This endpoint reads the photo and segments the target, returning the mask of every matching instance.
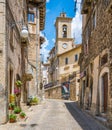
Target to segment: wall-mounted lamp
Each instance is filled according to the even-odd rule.
[[[22,26],[22,29],[20,35],[21,33],[21,38],[26,39],[28,38],[28,30],[26,26]]]
[[[21,37],[21,42],[23,46],[27,46],[28,42],[28,33],[29,35],[28,30],[26,26],[22,26],[22,29],[20,33]]]
[[[13,28],[18,24],[21,25],[21,29],[20,33],[21,41],[22,43],[26,43],[28,40],[28,36],[29,32],[28,34],[28,28],[24,25],[22,21],[18,21],[20,22],[13,22],[9,23],[10,27]]]

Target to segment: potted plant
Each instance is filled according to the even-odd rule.
[[[15,102],[15,94],[10,94],[10,102],[13,103]]]
[[[16,122],[16,120],[17,116],[14,114],[10,114],[9,117],[9,122],[12,123]]]
[[[17,79],[16,84],[17,87],[21,87],[22,83],[19,79],[18,81]]]
[[[17,114],[19,114],[21,112],[21,108],[19,107],[15,107],[14,109],[14,113]]]
[[[26,114],[23,112],[20,113],[20,118],[25,118]]]
[[[20,95],[21,91],[19,88],[15,88],[14,90],[14,94],[17,96]]]
[[[15,104],[13,103],[9,103],[9,110],[14,110],[15,106]]]
[[[31,101],[31,104],[34,105],[38,104],[38,98],[37,97],[33,97]]]

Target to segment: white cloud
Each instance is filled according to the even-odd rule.
[[[51,0],[46,0],[47,3],[51,2],[49,1]]]
[[[74,0],[74,3],[76,1],[81,3],[81,0]]]
[[[50,9],[48,9],[47,8],[46,13],[49,13],[50,11]]]
[[[41,45],[42,49],[41,47],[41,52],[44,63],[45,62],[47,61],[47,57],[49,56],[49,50],[45,48],[49,45],[49,41],[44,35],[44,34],[40,32],[40,36],[43,36],[45,38],[45,42]]]
[[[55,43],[55,39],[54,38],[52,39],[53,43]]]
[[[76,16],[73,18],[72,23],[72,35],[75,39],[75,43],[81,43],[82,41],[81,35],[82,33],[82,18],[80,12],[80,3],[79,5],[80,0],[76,1],[78,2],[77,5],[77,9]],[[74,0],[74,1],[75,1],[76,0]]]

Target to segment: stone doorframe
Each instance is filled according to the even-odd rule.
[[[7,72],[8,76],[8,102],[12,101],[11,100],[10,98],[12,94],[13,96],[14,92],[14,75],[15,77],[14,72],[14,66],[10,61],[8,64],[8,74]]]
[[[108,67],[104,67],[101,71],[99,77],[99,97],[100,97],[99,101],[100,101],[99,105],[99,109],[100,113],[103,113],[104,111],[104,92],[103,79],[104,74],[107,73],[108,75],[108,82],[109,80],[109,68]],[[109,87],[109,82],[108,85]]]
[[[85,77],[83,77],[81,81],[81,88],[82,86],[81,91],[81,100],[82,104],[81,104],[84,108],[84,104],[85,92],[85,84],[84,86]]]

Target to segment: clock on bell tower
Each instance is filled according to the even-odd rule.
[[[55,26],[56,30],[56,41],[55,45],[57,50],[57,54],[61,54],[73,48],[73,44],[74,40],[71,35],[71,26],[72,18],[66,17],[66,13],[65,12],[61,12],[63,13],[60,13],[60,16],[56,18]]]

